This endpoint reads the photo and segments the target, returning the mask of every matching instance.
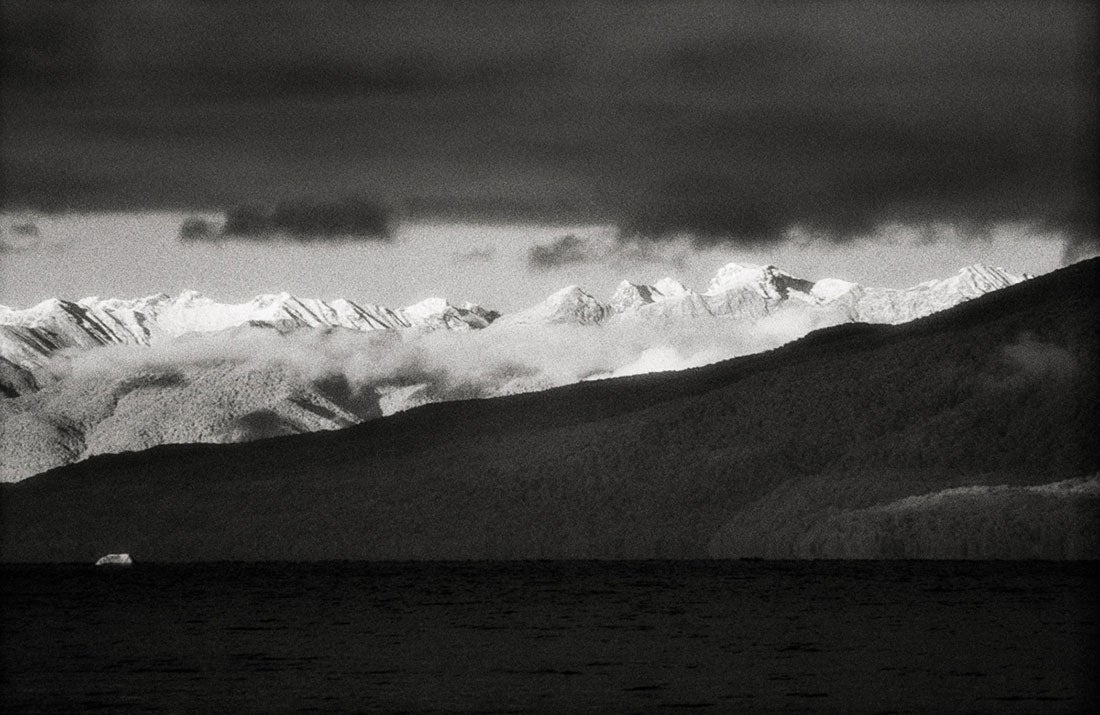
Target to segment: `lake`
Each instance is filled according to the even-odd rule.
[[[121,570],[78,566],[1,566],[3,696],[5,709],[55,711],[62,709],[486,711],[649,710],[918,712],[923,711],[1074,712],[1097,707],[1099,583],[1092,564],[1040,562],[886,562],[649,561],[643,562],[577,562],[144,564]]]

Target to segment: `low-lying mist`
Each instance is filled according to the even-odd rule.
[[[382,406],[385,414],[422,402],[483,397],[549,388],[586,380],[695,367],[730,358],[774,348],[815,329],[822,318],[802,312],[782,311],[755,323],[723,319],[657,322],[618,320],[596,327],[568,325],[496,326],[469,332],[376,331],[363,333],[339,329],[302,329],[284,333],[268,327],[243,327],[212,334],[193,334],[148,346],[116,346],[60,353],[48,367],[55,379],[115,379],[139,373],[168,374],[227,362],[267,370],[289,371],[307,384],[341,381],[354,393],[374,390],[383,395],[399,391],[408,404]]]

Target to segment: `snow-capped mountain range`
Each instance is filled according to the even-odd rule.
[[[535,306],[507,316],[469,302],[458,306],[436,297],[398,309],[340,299],[330,301],[296,297],[287,293],[261,295],[243,304],[223,304],[189,290],[175,297],[164,294],[130,300],[90,297],[75,301],[50,299],[24,310],[0,306],[0,359],[9,373],[21,369],[33,373],[45,366],[56,351],[73,348],[86,349],[104,345],[148,345],[190,333],[209,333],[246,325],[270,327],[285,331],[301,328],[340,328],[360,331],[383,330],[467,330],[520,325],[568,324],[595,325],[616,320],[676,320],[712,317],[754,321],[781,310],[810,310],[829,314],[834,322],[902,323],[918,318],[1029,278],[988,266],[970,265],[947,279],[930,281],[905,289],[867,287],[834,278],[812,281],[793,276],[773,266],[731,263],[721,268],[703,293],[695,291],[668,277],[651,286],[623,281],[606,303],[574,285],[562,289]]]
[[[0,306],[0,357],[26,369],[34,370],[44,365],[52,353],[65,348],[90,348],[102,345],[145,345],[191,333],[209,333],[247,325],[269,326],[283,330],[306,327],[332,327],[363,331],[393,329],[437,329],[466,330],[487,327],[499,314],[472,304],[456,306],[434,297],[402,309],[338,300],[301,299],[286,293],[262,295],[242,304],[221,304],[189,289],[174,297],[164,294],[130,300],[90,297],[75,301],[51,299],[20,311]]]
[[[1025,279],[997,269],[973,265],[950,277],[901,290],[865,287],[834,279],[813,281],[797,278],[772,266],[729,264],[699,293],[669,278],[650,285],[622,282],[605,303],[575,285],[559,291],[529,309],[505,316],[472,304],[456,306],[437,298],[399,309],[334,300],[300,299],[288,294],[264,295],[242,304],[222,304],[193,292],[128,300],[89,298],[77,301],[49,300],[24,310],[0,308],[0,406],[0,481],[14,481],[96,454],[139,450],[165,443],[246,441],[278,435],[336,429],[432,402],[488,397],[541,390],[585,380],[694,366],[778,346],[817,327],[855,321],[897,323],[920,317]],[[398,340],[363,340],[371,331],[388,333]],[[86,366],[70,371],[71,358]]]
[[[806,309],[832,312],[842,321],[896,324],[916,319],[1026,279],[1029,275],[1017,276],[998,268],[980,265],[967,266],[948,279],[928,281],[906,289],[868,287],[838,279],[808,280],[795,277],[773,266],[730,263],[719,270],[704,292],[697,292],[668,277],[653,285],[635,284],[624,280],[605,304],[576,286],[564,288],[532,308],[503,318],[501,324],[563,322],[595,324],[615,319],[672,319],[710,317],[756,320],[783,309]]]

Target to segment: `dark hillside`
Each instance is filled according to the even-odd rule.
[[[0,488],[3,560],[88,560],[110,551],[130,551],[138,560],[207,559],[654,557],[742,556],[1094,556],[1097,495],[1086,482],[1066,489],[1023,489],[1100,471],[1100,445],[1096,436],[1100,261],[1090,260],[903,326],[845,325],[815,333],[780,349],[685,372],[585,383],[555,390],[491,400],[434,404],[348,429],[234,445],[184,445],[96,458]],[[969,485],[1012,485],[1016,491],[977,492],[889,505],[905,497]],[[975,523],[1000,537],[993,539],[959,525]]]

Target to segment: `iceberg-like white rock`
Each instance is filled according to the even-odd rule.
[[[134,563],[128,553],[112,553],[99,558],[95,563],[96,566],[130,566]]]

